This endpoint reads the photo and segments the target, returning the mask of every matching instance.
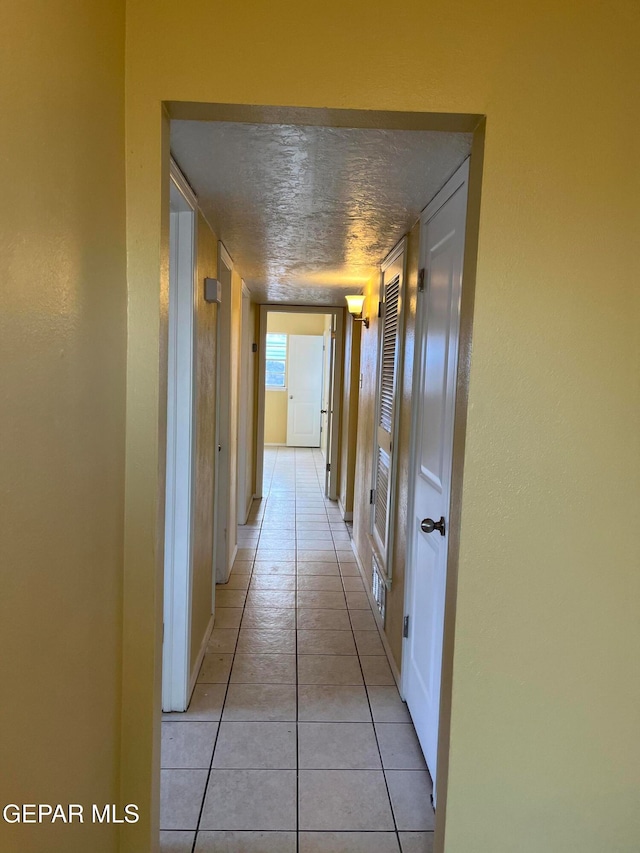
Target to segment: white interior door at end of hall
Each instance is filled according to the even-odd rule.
[[[423,221],[421,239],[422,263],[425,269],[425,291],[420,295],[417,384],[418,409],[414,428],[415,454],[413,510],[410,526],[411,550],[409,598],[408,602],[409,630],[404,651],[406,675],[403,681],[405,696],[434,784],[435,801],[447,558],[449,506],[450,502],[456,379],[459,339],[460,303],[467,193],[467,167],[465,163],[428,208]],[[445,536],[438,529],[425,533],[420,524],[427,518],[437,522],[445,518]]]
[[[323,336],[289,335],[288,340],[287,371],[288,369],[287,386],[288,403],[287,408],[287,446],[319,447],[321,419],[323,375]]]

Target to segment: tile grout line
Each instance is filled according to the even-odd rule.
[[[220,717],[213,746],[212,754],[206,780],[192,847],[191,853],[195,853],[202,816],[207,795],[212,772],[216,749],[222,725],[223,717],[231,680],[231,675],[234,666],[243,618],[247,600],[249,587],[253,578],[255,563],[264,521],[264,510],[260,518],[259,533],[252,561],[251,570],[249,577],[249,583],[244,600],[235,644],[228,678],[226,684],[223,700],[220,712]],[[267,502],[271,484],[270,480],[269,490],[267,497]]]
[[[362,664],[360,652],[358,651],[355,634],[350,615],[349,617],[352,630],[353,640],[356,647],[358,662],[362,676],[364,688],[371,719],[371,723],[380,761],[381,770],[393,823],[397,843],[399,852],[402,850],[397,823],[385,770],[384,764],[381,751],[371,702]],[[344,580],[341,571],[340,575],[346,600],[346,589],[344,589]]]

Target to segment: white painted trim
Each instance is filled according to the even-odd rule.
[[[238,550],[238,543],[236,542],[234,546],[229,559],[228,570],[229,574],[231,572],[233,565],[237,556]]]
[[[331,391],[331,416],[329,425],[330,451],[329,493],[328,497],[334,501],[338,500],[340,487],[339,480],[340,454],[342,437],[341,433],[342,399],[344,376],[344,319],[345,309],[337,311],[334,315],[335,321],[334,362]]]
[[[380,265],[381,272],[385,272],[400,256],[404,252],[406,257],[406,251],[408,240],[405,234],[387,255]]]
[[[351,545],[366,593],[370,603],[379,635],[382,643],[395,681],[402,696],[400,689],[400,672],[396,666],[386,634],[383,627],[377,604],[370,589],[368,579],[364,569],[362,561],[355,544],[355,542],[352,538]]]
[[[193,193],[182,192],[183,177],[172,163],[171,184],[184,202],[184,209],[171,211],[168,352],[165,524],[164,598],[163,609],[164,630],[162,670],[162,707],[164,711],[185,711],[189,698],[193,554],[193,532],[195,497],[195,411],[197,391],[195,383],[196,310],[197,306],[196,271],[197,219]]]
[[[239,526],[245,526],[248,522],[253,502],[255,498],[252,494],[248,499],[245,514],[245,521]]]
[[[170,161],[170,177],[185,200],[194,211],[199,209],[197,196],[175,160],[171,156]]]
[[[222,242],[218,242],[218,277],[222,286],[222,302],[218,305],[217,342],[216,419],[216,442],[215,446],[216,468],[216,496],[214,512],[215,523],[214,546],[215,561],[214,582],[227,583],[230,567],[230,553],[237,544],[237,523],[231,530],[230,518],[237,515],[237,500],[231,493],[232,460],[230,451],[231,447],[231,384],[236,379],[231,375],[230,368],[233,359],[232,346],[232,320],[231,309],[233,286],[233,262]],[[228,287],[221,274],[223,265],[228,273]]]
[[[214,614],[212,613],[206,630],[193,668],[191,674],[189,686],[189,703],[196,684],[198,675],[214,625]]]
[[[344,506],[340,497],[338,497],[337,501],[342,517],[344,521],[353,521],[353,513],[345,510]]]
[[[412,410],[410,441],[406,540],[405,579],[403,610],[404,616],[410,612],[413,595],[413,583],[415,572],[413,552],[415,492],[415,472],[417,467],[419,406],[415,405]],[[418,253],[420,266],[424,263],[422,236],[424,226],[469,178],[469,157],[438,192],[422,212],[420,219],[420,243]],[[416,321],[414,354],[412,399],[417,398],[420,388],[421,376],[420,361],[422,346],[421,340],[425,331],[423,327],[421,306],[424,295],[419,293],[416,311]],[[405,681],[407,674],[404,665],[404,660],[408,639],[403,637],[402,647],[401,678],[400,692],[403,696],[406,691]]]
[[[237,524],[242,525],[246,523],[247,513],[248,472],[254,461],[248,458],[247,447],[252,448],[252,443],[250,433],[249,415],[250,401],[254,391],[249,382],[250,368],[252,356],[251,347],[252,339],[251,316],[251,303],[250,292],[246,287],[244,281],[241,281],[241,294],[238,366],[239,370],[238,383],[238,394],[236,472],[237,489],[236,500]]]
[[[221,240],[218,243],[219,252],[219,256],[225,265],[230,271],[234,271],[234,262]]]

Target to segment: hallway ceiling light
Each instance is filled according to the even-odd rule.
[[[354,321],[362,322],[365,328],[369,328],[369,318],[361,316],[365,297],[362,295],[346,295],[345,298],[347,302],[348,310]]]

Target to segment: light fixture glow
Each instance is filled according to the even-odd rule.
[[[367,329],[369,326],[369,319],[362,317],[363,304],[365,299],[364,295],[347,295],[345,298],[347,302],[348,310],[352,316],[354,321],[362,322]]]

